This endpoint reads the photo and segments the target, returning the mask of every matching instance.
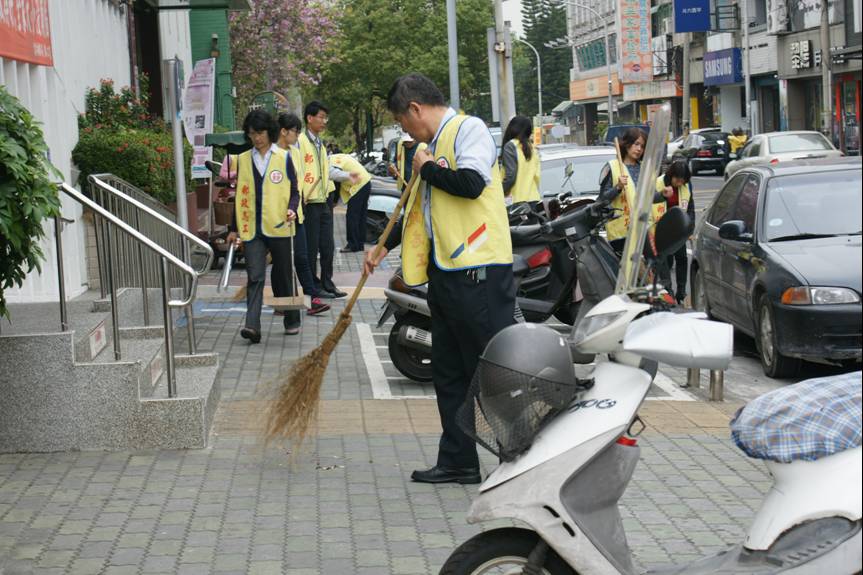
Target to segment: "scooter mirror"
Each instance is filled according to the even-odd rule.
[[[690,219],[686,212],[678,207],[671,207],[660,219],[656,224],[655,233],[655,242],[658,258],[666,257],[678,251],[685,243],[690,233],[691,227]]]

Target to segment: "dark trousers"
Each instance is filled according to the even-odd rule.
[[[317,297],[317,289],[315,285],[314,278],[309,264],[308,245],[306,237],[305,226],[301,224],[296,224],[296,234],[294,238],[294,260],[297,276],[305,294],[311,297]]]
[[[333,265],[334,247],[333,212],[331,206],[325,202],[320,203],[308,203],[304,208],[305,220],[304,224],[308,246],[308,255],[309,265],[314,278],[316,287],[331,291],[336,289],[332,279],[333,273]],[[320,257],[320,273],[317,269],[319,255]]]
[[[254,239],[243,244],[248,278],[247,291],[247,311],[244,326],[260,332],[261,328],[260,318],[265,284],[266,263],[266,253],[270,253],[272,258],[271,283],[274,297],[294,296],[293,270],[291,256],[293,242],[292,238],[270,238],[263,236],[259,236]],[[299,310],[285,311],[284,322],[284,328],[300,326],[300,315]]]
[[[671,276],[670,271],[673,266],[675,270],[675,281],[676,279],[675,295],[676,299],[680,301],[684,299],[686,295],[686,291],[688,271],[688,259],[686,245],[684,244],[679,250],[667,258],[665,276],[663,279],[667,290],[671,292]]]
[[[428,301],[431,312],[432,334],[432,360],[433,378],[443,433],[440,438],[437,465],[449,467],[478,467],[478,457],[474,441],[467,436],[456,423],[456,413],[464,402],[469,385],[476,369],[479,357],[492,337],[502,329],[514,323],[515,285],[511,266],[487,266],[485,280],[474,279],[467,271],[441,271],[432,261],[428,269],[429,280]]]
[[[365,185],[351,198],[347,204],[346,226],[347,246],[350,249],[360,251],[364,249],[366,238],[366,224],[368,204],[371,188],[371,181]]]

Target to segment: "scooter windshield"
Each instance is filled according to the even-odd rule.
[[[655,184],[664,152],[666,135],[670,124],[670,108],[667,103],[657,110],[653,118],[653,125],[647,139],[636,190],[636,206],[630,206],[631,211],[630,220],[615,289],[615,294],[626,294],[638,286],[639,280],[642,276],[641,269],[643,262],[642,254],[647,234],[651,224],[650,218],[655,190]]]

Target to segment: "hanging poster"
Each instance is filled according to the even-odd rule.
[[[205,141],[205,135],[213,131],[213,107],[215,87],[215,58],[209,58],[196,62],[185,91],[183,105],[183,123],[186,136],[193,149],[193,153],[191,165],[191,178],[196,179],[209,179],[210,171],[206,168],[205,161],[212,159],[212,148],[204,145]]]
[[[618,21],[620,45],[620,78],[622,82],[627,83],[650,82],[653,77],[652,63],[650,5],[649,0],[618,0]]]

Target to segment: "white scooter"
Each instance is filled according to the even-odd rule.
[[[640,452],[632,429],[638,421],[636,413],[648,393],[658,362],[677,366],[721,369],[726,368],[733,354],[732,329],[728,324],[707,321],[699,314],[656,313],[638,318],[652,307],[615,294],[593,308],[574,332],[577,349],[583,353],[610,353],[611,361],[596,366],[593,386],[539,432],[529,449],[514,461],[502,463],[485,481],[467,516],[470,523],[503,519],[520,521],[530,528],[501,528],[482,533],[458,547],[441,570],[442,575],[509,573],[601,575],[635,573],[617,503],[632,476]],[[742,544],[684,567],[677,567],[662,573],[738,573],[851,574],[861,571],[861,452],[860,446],[811,462],[799,461],[789,464],[766,462],[775,482]]]

